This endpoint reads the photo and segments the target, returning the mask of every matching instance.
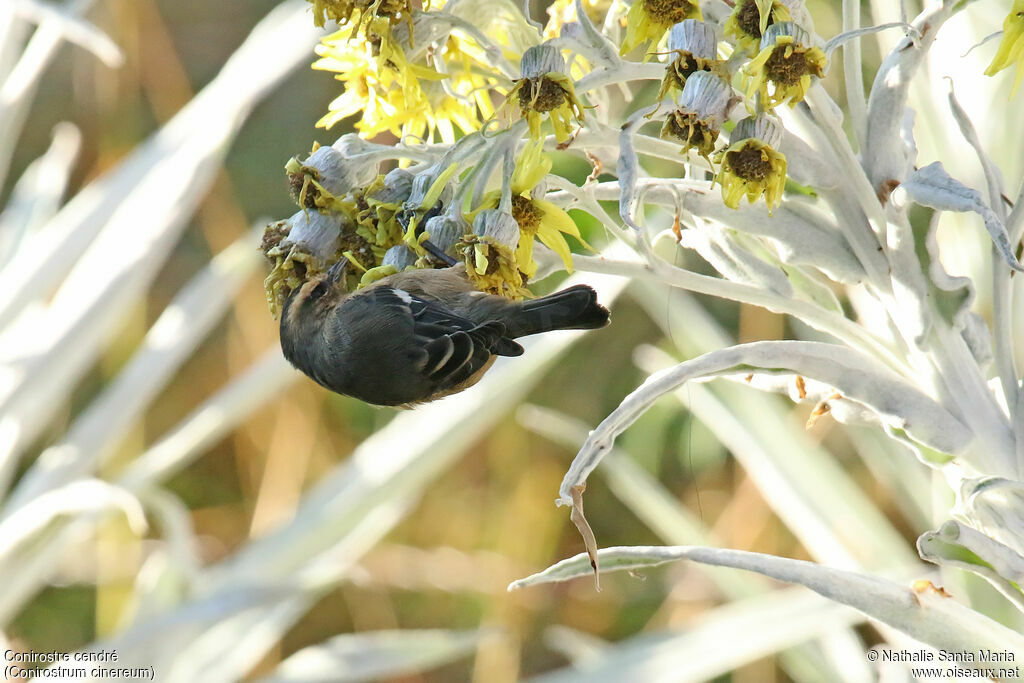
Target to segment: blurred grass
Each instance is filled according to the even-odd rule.
[[[626,575],[607,576],[600,594],[586,581],[506,594],[506,583],[582,550],[578,535],[552,501],[571,453],[527,432],[510,417],[432,485],[409,516],[360,563],[364,572],[324,596],[257,668],[256,675],[269,672],[281,658],[338,633],[395,628],[473,628],[479,624],[503,627],[510,637],[486,643],[477,658],[404,679],[420,681],[510,681],[562,665],[565,660],[545,645],[545,629],[557,623],[611,641],[662,627],[679,628],[723,597],[703,575],[685,564],[652,571],[645,581]],[[269,0],[221,0],[215,3],[168,0],[104,0],[90,17],[126,50],[126,67],[115,73],[65,47],[46,76],[12,167],[14,178],[47,146],[53,125],[68,118],[82,129],[85,145],[73,182],[77,187],[113,164],[168,118],[217,73],[219,66],[275,1]],[[212,562],[291,517],[302,491],[389,419],[393,413],[332,395],[303,379],[170,481],[168,488],[189,506],[205,562]],[[338,92],[330,75],[303,69],[250,116],[212,191],[132,320],[111,333],[106,355],[76,389],[67,409],[33,450],[38,451],[54,439],[124,363],[172,295],[219,250],[244,233],[257,217],[284,217],[293,212],[281,170],[288,157],[307,151],[314,139],[327,144],[346,130],[321,131],[311,127]],[[725,546],[802,558],[808,555],[774,514],[744,472],[707,430],[673,404],[665,401],[622,437],[621,446],[712,528]],[[117,470],[276,341],[277,329],[266,308],[260,274],[245,285],[230,314],[183,367],[109,466]],[[583,340],[529,397],[530,402],[556,408],[594,426],[643,378],[630,359],[635,345],[654,342],[672,347],[638,305],[625,298],[615,307],[613,328]],[[108,553],[117,548],[118,521],[109,527],[86,562],[103,566],[98,588],[65,571],[65,585],[44,590],[7,630],[18,648],[73,650],[114,627],[125,604],[118,597],[126,579],[136,575],[142,554]],[[659,539],[595,478],[588,495],[588,515],[603,545],[655,543]],[[902,520],[892,491],[880,486],[853,453],[852,443],[823,419],[813,432],[859,481],[909,540],[919,531]],[[715,317],[742,340],[783,337],[787,331],[777,316],[719,301],[705,301]],[[734,671],[732,681],[785,680],[772,659],[754,663]],[[813,9],[823,36],[838,31],[838,16],[827,2]],[[575,161],[555,169],[580,183],[591,169]],[[584,235],[594,243],[600,238],[592,226]],[[866,41],[865,61],[878,60]],[[794,407],[794,422],[807,418]]]

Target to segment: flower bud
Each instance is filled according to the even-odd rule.
[[[453,192],[451,185],[446,182],[452,174],[436,164],[414,176],[408,198],[404,204],[404,209],[412,211],[432,208],[440,201],[443,206],[447,206],[451,199]]]
[[[993,539],[1013,549],[1019,554],[1024,556],[1024,482],[998,477],[964,480],[961,490],[963,502],[959,510],[960,514],[975,527]]]
[[[347,193],[372,181],[378,174],[377,163],[357,162],[348,161],[342,153],[333,147],[325,146],[317,148],[305,161],[292,160],[286,167],[294,200],[305,208],[331,209],[332,200],[342,197]]]
[[[340,235],[349,223],[343,214],[333,214],[329,215],[314,211],[300,210],[287,220],[289,227],[288,236],[282,244],[296,245],[306,252],[325,262],[334,254],[340,243]]]

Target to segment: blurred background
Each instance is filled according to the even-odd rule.
[[[512,681],[562,667],[570,658],[640,634],[683,632],[730,596],[708,569],[677,563],[643,575],[607,574],[599,594],[587,580],[508,593],[506,584],[584,549],[566,511],[551,504],[577,443],[658,365],[705,351],[701,343],[790,338],[803,332],[773,313],[633,284],[614,302],[612,327],[582,337],[532,380],[524,408],[510,408],[453,456],[450,465],[423,482],[406,514],[286,628],[280,641],[262,651],[247,677],[259,678],[294,652],[339,634],[398,629],[497,627],[470,655],[401,681]],[[81,133],[81,148],[70,170],[67,197],[114,168],[207,86],[260,20],[279,3],[269,0],[97,0],[86,17],[122,48],[125,62],[115,70],[74,45],[62,45],[43,74],[0,190],[0,208],[11,202],[15,181],[49,148],[55,127],[70,121]],[[282,168],[288,159],[349,132],[343,123],[328,132],[313,128],[340,87],[328,73],[311,71],[308,57],[252,108],[178,237],[153,265],[152,282],[103,333],[96,356],[72,382],[18,460],[15,481],[84,414],[129,362],[169,303],[216,255],[243,238],[258,246],[252,227],[293,214]],[[397,413],[334,395],[296,374],[160,485],[185,505],[202,565],[214,566],[294,519],[304,493],[349,458],[356,446],[388,424]],[[777,514],[771,497],[704,420],[696,418],[682,403],[704,400],[700,390],[660,403],[618,441],[642,492],[666,496],[672,511],[702,526],[715,545],[806,559],[815,558]],[[117,634],[136,618],[138,575],[161,537],[159,524],[138,538],[120,516],[98,520],[89,541],[66,548],[52,577],[20,605],[4,630],[11,650],[74,650]],[[277,326],[267,310],[261,264],[251,268],[225,312],[104,459],[98,475],[111,480],[277,345]],[[914,538],[928,526],[927,503],[908,499],[904,489],[916,481],[928,489],[928,475],[912,458],[865,430],[840,429],[826,416],[805,432],[809,410],[770,396],[758,396],[797,438],[832,458],[912,552]],[[596,475],[587,493],[587,514],[602,546],[671,543],[632,493]],[[721,681],[791,681],[793,674],[774,654],[743,661]],[[839,2],[809,2],[819,35],[840,32]],[[591,169],[579,159],[563,158],[554,170],[580,183]],[[867,85],[879,62],[878,41],[863,41]],[[740,424],[755,419],[723,394],[717,397]],[[825,84],[842,105],[838,63]],[[711,274],[698,258],[680,252],[675,262]],[[881,639],[871,626],[861,624],[856,631],[866,645]],[[608,239],[580,216],[592,245]],[[999,9],[976,20],[994,31]],[[542,18],[545,2],[533,2],[534,17]]]

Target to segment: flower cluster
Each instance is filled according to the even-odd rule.
[[[316,147],[306,160],[292,159],[286,166],[289,184],[299,211],[287,220],[274,223],[265,232],[262,248],[273,267],[265,283],[271,311],[278,312],[285,298],[304,281],[344,257],[352,267],[347,273],[350,291],[404,269],[445,267],[462,261],[469,277],[482,290],[517,299],[529,294],[525,286],[539,271],[534,256],[535,239],[552,249],[568,271],[572,269],[570,247],[563,235],[570,235],[587,247],[571,217],[559,206],[544,199],[543,181],[552,167],[540,141],[523,144],[511,179],[500,188],[486,189],[469,208],[480,167],[470,169],[461,179],[458,174],[481,155],[482,139],[466,138],[433,163],[381,172],[378,164],[353,151],[351,136],[345,136],[336,147]]]
[[[494,113],[492,95],[501,96],[508,91],[511,68],[494,68],[520,57],[526,48],[536,43],[535,31],[518,12],[498,2],[481,27],[464,19],[466,2],[435,0],[430,11],[412,10],[406,0],[367,4],[362,2],[327,3],[314,0],[314,14],[321,22],[324,17],[338,21],[341,29],[323,39],[316,50],[320,58],[312,68],[337,73],[336,78],[344,83],[344,92],[329,105],[329,112],[316,125],[328,128],[349,116],[360,115],[355,128],[367,138],[386,131],[398,136],[432,141],[436,135],[449,144],[459,135],[477,131]]]
[[[681,144],[683,154],[693,149],[715,168],[712,158],[720,133],[737,101],[744,98],[752,118],[738,124],[728,147],[713,155],[717,162],[716,179],[721,185],[724,204],[735,209],[744,195],[752,203],[763,195],[771,209],[780,203],[785,182],[786,159],[778,147],[782,135],[764,135],[767,128],[778,129],[778,122],[765,117],[765,113],[782,104],[793,106],[804,98],[814,79],[823,78],[827,60],[821,47],[815,45],[809,32],[792,20],[794,16],[807,17],[798,3],[775,0],[740,0],[723,23],[726,48],[722,48],[717,25],[690,17],[672,26],[668,33],[668,60],[658,98],[674,96],[676,106],[666,116],[660,135]],[[743,98],[732,87],[733,76],[742,86]],[[678,12],[688,11],[689,4],[678,1],[675,6]],[[647,3],[638,2],[633,5],[637,12],[647,11]],[[747,64],[736,67],[747,56]]]
[[[624,125],[612,116],[623,109],[605,84],[592,93],[590,83],[603,80],[624,89],[633,75],[616,82],[615,72],[649,75],[655,58],[663,64],[660,88],[642,126],[658,117],[661,138],[679,145],[683,162],[692,168],[690,153],[698,155],[727,208],[764,199],[771,212],[783,201],[788,167],[782,125],[774,109],[801,103],[829,64],[803,0],[739,0],[727,11],[692,0],[555,0],[548,9],[548,23],[542,30],[523,16],[515,0],[434,0],[421,8],[408,0],[310,0],[317,26],[334,20],[340,29],[322,40],[314,68],[335,72],[345,88],[318,124],[327,127],[354,115],[357,134],[366,140],[388,132],[400,141],[393,154],[377,158],[399,166],[387,173],[374,171],[332,191],[310,164],[289,163],[289,178],[303,215],[268,232],[275,269],[267,288],[274,300],[307,270],[346,256],[364,284],[397,267],[436,267],[460,259],[480,289],[520,297],[539,272],[533,248],[537,240],[555,252],[567,269],[572,264],[565,234],[583,242],[566,205],[544,199],[551,164],[546,147],[585,153],[600,175],[599,143],[603,133]],[[1024,0],[1016,0],[989,74],[1021,61]],[[324,222],[309,213],[329,216],[341,235],[331,250],[297,251],[293,224],[303,224],[302,234]],[[573,145],[592,119],[596,123],[587,150]],[[747,118],[733,114],[742,101]]]
[[[643,46],[642,63],[661,53],[666,63],[657,101],[672,98],[674,106],[662,116],[661,137],[679,143],[684,155],[692,149],[713,169],[725,204],[736,209],[743,196],[753,203],[763,195],[771,209],[781,201],[787,169],[778,122],[766,112],[777,105],[801,101],[814,78],[823,77],[826,57],[797,20],[810,22],[799,0],[741,0],[727,17],[707,22],[696,0],[635,0],[627,8],[609,0],[555,1],[543,32],[530,24],[510,0],[492,2],[483,8],[478,0],[436,0],[420,10],[406,0],[311,0],[316,24],[335,21],[340,29],[322,40],[314,68],[335,72],[346,87],[318,124],[327,127],[357,114],[356,129],[364,139],[388,132],[407,144],[442,142],[431,162],[410,168],[411,156],[393,155],[400,168],[329,191],[316,169],[293,160],[287,169],[303,217],[293,217],[291,230],[276,226],[267,252],[276,261],[267,294],[275,302],[304,270],[321,268],[344,255],[361,275],[357,287],[399,267],[433,267],[461,259],[479,288],[509,296],[526,296],[526,285],[538,272],[533,246],[537,240],[554,251],[568,270],[571,264],[567,234],[582,242],[575,222],[563,208],[543,198],[551,163],[544,151],[549,129],[559,150],[570,146],[587,123],[586,106],[577,91],[578,81],[596,73],[606,56],[587,35],[585,25],[619,27],[618,54],[628,56]],[[341,234],[335,244],[309,252],[297,247],[294,223],[319,225],[323,219],[308,219],[312,211],[331,217]],[[718,149],[718,140],[743,92],[752,118],[737,124],[726,147]],[[498,162],[509,172],[499,188],[490,188]],[[528,142],[511,140],[520,136],[515,119],[525,120]],[[485,144],[504,125],[504,145]],[[452,160],[450,149],[475,150]],[[657,53],[667,39],[667,52]]]
[[[541,123],[545,115],[550,117],[558,144],[569,140],[573,120],[582,125],[584,121],[583,107],[576,95],[574,84],[565,72],[566,64],[558,49],[547,43],[530,48],[523,56],[521,62],[521,77],[508,94],[508,101],[518,104],[521,115],[528,121],[531,137],[535,140],[541,139]]]

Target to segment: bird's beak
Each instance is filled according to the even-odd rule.
[[[327,282],[332,286],[340,280],[349,262],[348,259],[343,257],[330,267],[327,272]]]

